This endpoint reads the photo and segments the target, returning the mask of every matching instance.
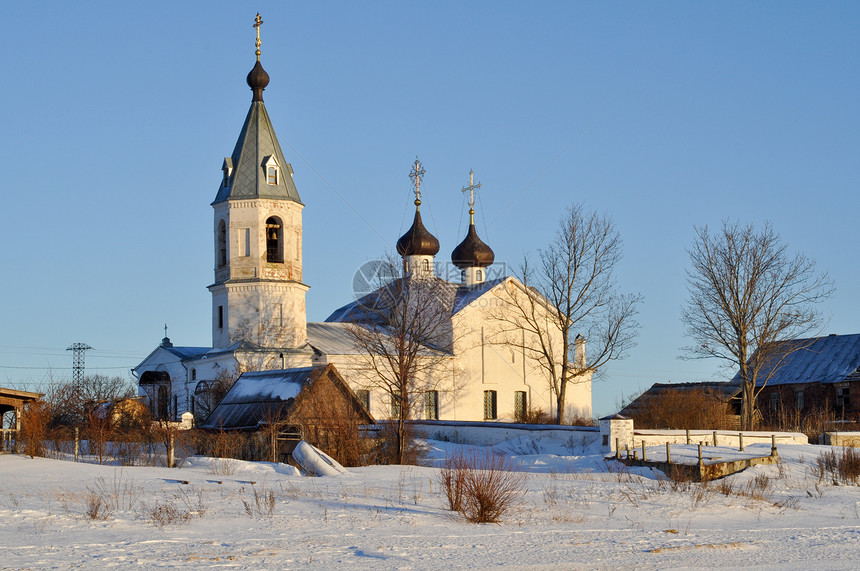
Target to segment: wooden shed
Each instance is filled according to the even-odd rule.
[[[4,424],[0,426],[2,437],[0,440],[0,450],[4,451],[8,449],[14,434],[21,430],[21,421],[23,410],[25,404],[39,399],[44,395],[40,393],[30,392],[4,388],[0,388],[0,419],[4,419]],[[14,420],[11,424],[10,428],[5,428],[5,415],[11,411],[14,415]]]

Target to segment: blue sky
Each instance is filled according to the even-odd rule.
[[[390,250],[411,221],[410,164],[418,155],[426,169],[422,211],[446,258],[465,233],[468,214],[461,191],[472,168],[483,187],[478,199],[478,232],[496,251],[496,260],[516,266],[551,240],[561,211],[574,202],[614,217],[626,252],[618,274],[620,290],[643,294],[638,345],[625,360],[610,364],[594,390],[595,414],[613,412],[617,401],[657,382],[730,378],[716,361],[679,361],[680,348],[686,344],[679,315],[686,294],[684,273],[694,225],[718,225],[727,218],[759,224],[768,219],[791,247],[813,257],[833,278],[838,291],[824,306],[827,333],[860,333],[860,272],[854,258],[860,179],[860,4],[844,2],[810,3],[350,2],[259,2],[250,8],[227,2],[95,3],[5,4],[0,53],[6,86],[1,90],[4,218],[0,228],[3,268],[0,343],[0,384],[33,387],[71,375],[70,343],[88,342],[87,372],[126,375],[161,339],[165,322],[176,345],[211,344],[209,283],[213,280],[212,209],[224,156],[230,155],[252,96],[244,79],[254,62],[253,16],[262,12],[262,61],[271,78],[265,100],[304,203],[304,250],[309,320],[320,320],[351,298],[351,278],[360,264]]]

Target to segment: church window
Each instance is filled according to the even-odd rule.
[[[465,270],[461,270],[461,281],[465,283],[466,281],[466,272]]]
[[[218,327],[219,329],[223,329],[224,325],[224,310],[223,306],[218,306],[217,314],[218,322]]]
[[[268,166],[267,169],[267,184],[272,185],[278,185],[278,168],[275,166]]]
[[[399,419],[401,413],[400,398],[396,395],[391,395],[391,419]]]
[[[169,397],[167,385],[160,385],[157,390],[157,413],[156,415],[158,420],[166,420],[168,416]]]
[[[515,391],[514,398],[514,415],[517,422],[525,422],[527,410],[527,393],[524,391]]]
[[[429,272],[430,270],[430,261],[426,259],[425,259],[423,260],[422,261],[422,265],[423,269],[425,272]]]
[[[276,217],[269,217],[266,221],[266,236],[267,256],[266,261],[269,263],[283,263],[283,227],[280,219]]]
[[[193,381],[197,379],[197,372],[195,368],[192,368],[191,371],[191,380]]]
[[[483,282],[483,274],[482,270],[478,269],[475,273],[476,278],[476,282]]]
[[[495,420],[497,417],[497,392],[493,390],[484,391],[484,420]]]
[[[439,418],[438,391],[433,390],[425,392],[424,399],[424,418],[428,420],[438,420]]]
[[[220,220],[218,228],[218,267],[221,268],[227,265],[227,240],[226,225],[224,220]]]

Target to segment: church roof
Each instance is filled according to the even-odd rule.
[[[388,284],[356,300],[337,309],[326,319],[326,323],[342,322],[373,323],[378,319],[379,314],[371,309],[379,305],[378,300],[383,296],[394,295],[388,289],[394,285]],[[452,283],[440,278],[432,278],[438,281],[439,288],[453,292],[452,315],[456,314],[508,278],[501,278],[492,280],[471,286],[466,286]]]
[[[232,199],[242,199],[263,198],[289,200],[302,203],[293,181],[291,165],[286,161],[262,98],[262,91],[268,82],[268,76],[258,61],[248,77],[248,82],[254,92],[253,100],[240,133],[231,158],[233,167],[232,173],[223,182],[212,205]],[[266,166],[273,163],[280,169],[276,184],[268,184],[266,173]],[[265,83],[261,80],[265,73]]]

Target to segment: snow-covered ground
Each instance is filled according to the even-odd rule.
[[[509,441],[498,447],[526,473],[526,492],[515,509],[498,524],[472,525],[447,509],[437,467],[391,466],[352,468],[342,477],[304,478],[289,466],[191,457],[178,469],[106,466],[12,455],[0,456],[0,569],[96,566],[361,569],[441,569],[510,567],[520,569],[597,568],[687,568],[860,569],[860,486],[836,486],[811,475],[816,459],[825,446],[779,445],[782,466],[760,466],[713,483],[673,485],[646,468],[627,471],[614,462],[606,463],[594,446],[546,439]],[[428,463],[437,465],[460,446],[429,440]]]

